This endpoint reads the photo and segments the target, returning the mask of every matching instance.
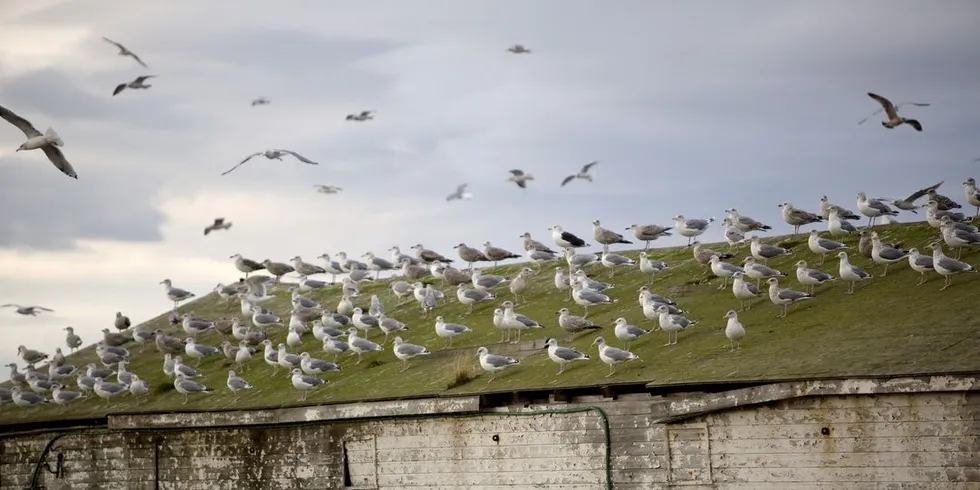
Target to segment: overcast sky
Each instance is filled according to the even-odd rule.
[[[13,153],[24,137],[14,126],[0,125],[0,303],[40,304],[56,311],[33,319],[0,310],[4,364],[14,360],[18,343],[51,352],[65,340],[62,327],[72,324],[89,344],[121,309],[137,323],[169,309],[160,280],[203,294],[238,277],[228,255],[283,261],[345,250],[352,256],[420,242],[449,256],[455,243],[493,243],[519,252],[521,232],[550,242],[546,228],[554,223],[589,238],[594,218],[613,230],[635,223],[669,224],[674,215],[721,218],[731,205],[785,233],[776,205],[785,200],[814,211],[821,195],[853,209],[857,190],[896,198],[943,179],[945,194],[961,198],[960,181],[980,173],[980,89],[980,3],[973,1],[705,1],[699,2],[539,0],[176,1],[171,2],[4,0],[0,15],[0,103],[43,128],[57,129],[80,180],[61,175],[39,151]],[[921,119],[925,132],[855,123],[878,107],[867,91],[898,100],[932,102],[932,108],[905,107],[903,114]],[[317,166],[255,159],[226,177],[219,174],[252,152],[287,147],[321,163]],[[559,188],[562,177],[597,159],[594,184],[581,181]],[[116,84],[150,73],[152,89],[111,95]],[[510,168],[521,168],[537,177],[525,191],[506,181]],[[149,70],[117,54],[102,36],[119,41],[141,56]],[[202,228],[218,215],[234,223],[230,231],[202,237]],[[474,200],[446,203],[443,198],[468,181]],[[345,122],[346,113],[377,109],[375,121]],[[315,193],[312,184],[339,184],[344,193],[331,196]],[[514,56],[505,49],[520,42],[534,53]],[[273,102],[253,109],[248,102],[263,95]],[[705,239],[720,239],[717,223]]]

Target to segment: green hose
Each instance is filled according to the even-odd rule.
[[[599,406],[578,406],[576,407],[526,411],[500,411],[470,412],[439,414],[425,414],[401,416],[379,417],[374,419],[437,418],[455,417],[464,418],[488,416],[528,416],[552,414],[565,414],[587,412],[594,412],[599,416],[604,433],[605,451],[604,458],[605,480],[605,489],[613,490],[611,462],[611,435],[607,413]],[[153,427],[149,428],[97,429],[83,429],[58,433],[43,448],[35,465],[29,486],[23,490],[38,490],[42,489],[38,482],[45,459],[56,442],[61,438],[72,435],[84,435],[93,436],[132,432],[174,432],[187,431],[188,427]],[[220,430],[239,429],[271,429],[317,425],[323,425],[332,421],[316,420],[318,421],[302,421],[286,423],[272,423],[249,425],[222,425],[194,427],[194,429]]]

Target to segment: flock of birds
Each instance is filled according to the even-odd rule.
[[[452,294],[423,281],[429,275],[455,290],[456,301],[468,308],[463,317],[473,314],[478,304],[497,302],[497,289],[506,285],[515,301],[503,301],[492,313],[492,324],[501,331],[501,342],[519,342],[523,331],[545,328],[541,323],[515,311],[529,290],[534,269],[526,266],[513,278],[494,275],[473,266],[522,257],[486,242],[480,250],[460,242],[454,249],[466,268],[452,267],[454,261],[417,243],[411,256],[393,246],[391,260],[365,253],[361,262],[343,254],[319,256],[323,265],[310,264],[297,255],[289,263],[251,260],[237,254],[230,257],[245,277],[232,285],[219,284],[214,291],[227,301],[238,299],[243,316],[210,320],[178,311],[179,304],[197,296],[173,285],[169,278],[161,282],[173,307],[169,320],[187,335],[183,338],[133,325],[122,312],[116,312],[115,333],[107,327],[95,348],[99,362],[80,367],[68,364],[60,347],[53,356],[21,345],[17,350],[26,367],[10,364],[12,388],[0,388],[0,402],[25,407],[53,403],[67,407],[92,393],[105,401],[130,394],[141,404],[151,393],[149,383],[126,367],[149,343],[162,355],[161,368],[184,399],[215,391],[201,382],[200,361],[223,354],[235,367],[227,372],[226,388],[237,395],[253,387],[243,376],[259,360],[271,367],[272,377],[282,368],[302,399],[327,383],[323,376],[340,371],[339,355],[348,353],[360,360],[388,349],[408,370],[410,360],[431,354],[428,347],[407,342],[407,324],[387,315],[382,299],[372,294],[366,310],[355,306],[360,283],[377,279],[383,270],[402,275],[390,282],[390,291],[397,299],[413,298],[427,319]],[[696,240],[716,219],[690,219],[677,215],[672,226],[634,224],[625,229],[645,245],[637,261],[609,249],[613,245],[634,243],[593,221],[593,239],[603,247],[599,253],[577,253],[590,243],[556,225],[549,228],[554,248],[522,234],[524,255],[539,271],[544,263],[564,260],[568,267],[555,266],[554,286],[584,310],[580,317],[561,307],[556,321],[567,337],[603,329],[588,319],[589,309],[618,303],[604,292],[615,286],[585,272],[600,264],[612,279],[620,269],[635,269],[652,277],[671,266],[648,253],[650,243],[673,232],[687,238],[695,260],[720,279],[718,289],[730,288],[741,309],[727,311],[725,333],[735,352],[746,332],[737,315],[749,300],[766,296],[784,318],[793,303],[814,300],[816,287],[839,280],[849,283],[846,294],[854,294],[856,284],[871,279],[872,274],[849,262],[851,246],[835,239],[858,234],[857,252],[887,273],[889,266],[905,260],[925,280],[931,271],[944,277],[943,289],[950,287],[952,276],[976,270],[959,258],[963,248],[980,246],[980,234],[954,200],[936,193],[942,182],[901,199],[871,198],[858,192],[856,204],[860,215],[822,199],[817,214],[782,203],[782,219],[798,233],[803,226],[826,222],[830,239],[811,229],[806,245],[822,264],[830,253],[839,259],[836,277],[799,259],[794,276],[804,291],[782,287],[779,282],[789,274],[767,266],[768,259],[796,253],[745,234],[768,231],[772,228],[731,208],[722,222],[729,251],[713,251]],[[873,230],[877,220],[887,223],[901,211],[914,212],[925,207],[927,224],[939,230],[939,239],[929,244],[931,255],[883,242]],[[667,346],[678,343],[678,334],[697,324],[674,301],[643,286],[637,301],[644,316],[667,334]],[[0,117],[22,131],[27,138],[17,151],[40,149],[61,172],[77,180],[77,174],[60,149],[65,144],[53,128],[41,133],[28,121],[0,105]],[[641,358],[631,350],[632,343],[654,331],[631,324],[617,317],[612,334],[623,347],[610,346],[602,335],[593,340],[600,360],[609,366],[609,377],[618,365]],[[921,122],[897,114],[902,105],[929,106],[915,101],[893,104],[886,98],[870,93],[887,117],[881,124],[890,130],[904,124],[922,132]],[[288,288],[292,307],[287,320],[263,307],[286,274],[296,274],[299,282]],[[521,365],[518,359],[492,353],[483,345],[476,350],[479,363],[492,382],[499,372]],[[552,336],[544,344],[562,374],[568,364],[592,359],[588,354],[562,345]],[[435,332],[450,349],[454,339],[474,331],[461,320],[456,324],[437,314],[432,321]],[[317,162],[289,149],[268,149],[251,154],[220,175],[226,175],[256,157],[282,161],[286,155],[311,166]],[[329,309],[302,293],[334,287],[341,275],[339,304]],[[293,351],[308,333],[322,343],[322,350],[332,361]],[[141,75],[114,88],[113,97],[127,90],[147,90],[154,75]],[[963,182],[965,199],[980,212],[980,193],[973,178]],[[561,180],[562,187],[576,180],[592,182],[593,161]],[[525,190],[534,175],[521,169],[511,169],[508,181]],[[43,307],[6,304],[22,316],[54,311]],[[66,345],[72,352],[83,344],[72,327],[66,327]],[[347,121],[362,122],[373,120],[377,111],[366,110],[345,116]],[[218,217],[203,233],[231,229],[232,222]],[[103,38],[145,68],[147,63],[120,43]],[[747,242],[750,253],[741,264],[726,262]],[[226,339],[219,345],[202,344],[198,339],[215,331]],[[445,201],[472,198],[464,182]],[[335,185],[315,185],[318,193],[333,194],[343,190]],[[507,50],[515,54],[528,54],[532,51],[517,43]],[[251,100],[252,108],[272,103],[267,97]],[[868,225],[860,230],[851,222],[867,216]],[[369,338],[375,331],[385,335],[380,343]],[[956,257],[945,256],[943,246],[956,250]],[[311,278],[317,275],[331,275],[331,282]],[[65,389],[73,377],[78,391]],[[34,367],[47,360],[46,373]],[[269,337],[285,333],[280,343]],[[124,346],[138,344],[135,353]],[[915,203],[928,196],[925,205]],[[283,333],[273,328],[286,325]]]
[[[766,265],[768,260],[797,253],[746,234],[767,232],[773,227],[728,208],[722,223],[729,250],[711,250],[697,240],[716,219],[675,217],[672,226],[634,224],[625,229],[646,245],[635,260],[609,249],[614,245],[634,242],[593,220],[592,239],[602,247],[601,253],[578,253],[590,243],[557,225],[549,227],[553,247],[536,240],[528,232],[520,236],[528,265],[511,278],[489,273],[501,260],[520,259],[521,255],[485,242],[481,250],[461,242],[453,248],[465,268],[451,266],[454,260],[416,243],[411,256],[392,246],[390,261],[367,251],[359,262],[343,253],[321,255],[322,265],[310,264],[297,255],[288,262],[255,261],[236,254],[228,257],[245,277],[230,285],[218,284],[213,291],[226,301],[237,299],[243,316],[209,320],[178,311],[179,304],[197,297],[194,293],[174,286],[168,278],[161,282],[173,307],[169,320],[187,335],[183,338],[133,325],[121,312],[116,312],[115,333],[107,327],[96,347],[99,362],[81,366],[68,365],[60,347],[53,356],[21,345],[17,352],[27,367],[10,364],[12,389],[0,388],[0,401],[26,407],[52,402],[65,407],[92,394],[106,401],[129,393],[141,404],[151,392],[149,384],[126,366],[150,344],[162,355],[161,368],[187,403],[189,397],[214,391],[201,382],[200,361],[224,355],[235,367],[227,373],[226,388],[237,397],[253,387],[244,377],[259,360],[271,367],[270,377],[283,369],[302,400],[328,383],[324,376],[340,372],[339,355],[357,356],[355,362],[387,350],[409,370],[409,360],[430,355],[429,347],[406,342],[409,325],[388,315],[381,297],[372,294],[366,309],[355,305],[361,283],[377,279],[382,271],[393,271],[389,288],[395,299],[413,298],[426,319],[431,317],[455,289],[456,300],[468,309],[456,324],[437,314],[433,320],[434,332],[451,349],[454,340],[474,331],[464,322],[480,303],[495,303],[503,286],[514,296],[492,311],[492,324],[501,331],[501,342],[519,343],[523,332],[545,328],[543,324],[515,310],[526,302],[531,277],[547,263],[563,260],[568,266],[555,266],[554,286],[583,310],[581,317],[561,307],[556,323],[566,334],[566,339],[604,329],[588,319],[589,309],[619,303],[605,293],[616,286],[586,271],[601,266],[613,279],[620,269],[634,269],[652,278],[672,266],[650,255],[649,243],[674,232],[688,239],[694,259],[719,279],[718,290],[729,289],[741,308],[727,311],[725,333],[735,353],[746,331],[737,314],[751,307],[750,300],[767,297],[779,310],[777,318],[785,317],[791,304],[815,299],[815,288],[837,281],[849,283],[845,294],[854,294],[856,284],[872,279],[872,274],[850,262],[850,250],[882,267],[881,277],[886,277],[890,266],[904,261],[922,276],[915,285],[922,285],[932,271],[944,278],[943,290],[950,287],[954,275],[977,271],[959,258],[963,249],[980,246],[980,231],[968,222],[980,216],[980,193],[973,178],[963,182],[965,200],[977,209],[973,217],[956,210],[963,206],[936,191],[944,182],[919,190],[904,199],[869,198],[862,192],[857,193],[857,214],[822,197],[817,213],[800,209],[787,202],[781,204],[781,218],[798,233],[803,226],[825,222],[829,239],[815,229],[808,231],[807,248],[822,265],[829,254],[839,258],[836,276],[801,259],[796,263],[795,278],[802,291],[780,285],[789,274]],[[603,335],[595,337],[593,344],[612,377],[618,364],[640,359],[631,344],[659,329],[667,335],[666,347],[678,343],[678,334],[698,324],[674,300],[642,286],[637,301],[644,317],[658,326],[648,330],[617,317],[612,333],[622,347],[610,346]],[[938,238],[930,243],[931,255],[882,241],[873,227],[891,222],[903,210],[915,213],[924,207],[927,225],[939,230]],[[549,359],[558,364],[561,375],[570,363],[591,360],[591,355],[563,345],[553,335],[545,341]],[[287,320],[262,306],[288,273],[299,277],[288,289],[291,306]],[[489,373],[488,384],[500,372],[522,364],[481,345],[476,351],[480,367]],[[340,301],[331,309],[302,294],[327,288],[340,289]],[[317,338],[329,360],[289,351],[302,345],[306,334]],[[4,305],[28,316],[51,310],[40,306]],[[73,351],[83,343],[72,327],[67,327],[66,346]],[[210,345],[197,340],[214,331],[224,338],[220,345]],[[747,243],[749,252],[740,265],[728,261]],[[450,290],[437,289],[427,277],[442,281]],[[73,376],[79,391],[66,390],[65,385]],[[834,239],[858,235],[856,245]],[[866,216],[868,226],[858,229],[853,222]],[[955,251],[955,258],[944,255],[944,246]],[[47,360],[47,373],[34,366]],[[310,277],[332,275],[331,282]],[[493,264],[484,270],[474,266],[480,263]],[[136,353],[123,346],[139,344]],[[284,334],[278,343],[269,337]]]

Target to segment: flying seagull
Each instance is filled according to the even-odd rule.
[[[359,121],[374,120],[373,114],[377,111],[371,110],[365,110],[357,114],[349,114],[346,116],[346,120]]]
[[[461,199],[470,199],[473,195],[465,191],[468,185],[465,183],[458,186],[455,192],[451,194],[446,197],[446,201],[451,201]]]
[[[41,149],[52,163],[63,173],[72,178],[77,179],[77,174],[71,165],[66,159],[59,148],[64,144],[61,138],[50,126],[43,135],[30,122],[4,107],[0,105],[0,117],[20,129],[27,137],[26,141],[20,145],[16,151],[26,150]]]
[[[7,304],[3,305],[0,305],[0,308],[8,307],[12,307],[16,308],[15,313],[20,314],[26,316],[36,316],[39,311],[53,312],[53,310],[39,306],[24,306],[13,304]]]
[[[916,209],[920,207],[920,206],[914,204],[915,201],[925,196],[931,191],[936,191],[945,181],[940,181],[939,183],[919,190],[913,193],[904,199],[897,199],[879,198],[879,200],[886,201],[890,201],[892,205],[900,209],[917,213]]]
[[[521,44],[516,44],[507,49],[510,52],[516,54],[530,54],[531,50],[527,49]]]
[[[519,169],[513,169],[509,171],[512,175],[508,179],[509,182],[515,182],[518,186],[522,188],[526,188],[528,180],[534,180],[533,175],[525,172]]]
[[[118,94],[127,88],[134,89],[149,89],[152,85],[143,83],[148,79],[157,76],[155,75],[144,75],[138,77],[132,81],[126,83],[122,83],[116,86],[113,92],[113,96]]]
[[[293,151],[282,149],[273,149],[260,152],[253,153],[227,171],[224,172],[220,175],[226,175],[254,157],[259,156],[264,156],[268,159],[282,160],[283,155],[288,154],[293,156],[305,164],[317,165],[318,163],[310,160]]]
[[[224,218],[215,218],[213,224],[207,226],[204,230],[204,235],[207,236],[210,232],[224,229],[228,229],[232,226],[232,222],[225,222]]]
[[[334,194],[338,192],[344,190],[338,186],[330,185],[315,185],[317,192],[327,194]]]
[[[251,106],[254,107],[258,105],[266,105],[272,102],[268,99],[264,97],[258,97],[260,98],[253,99],[251,102]]]
[[[858,123],[861,124],[876,114],[884,111],[888,117],[888,121],[881,121],[882,126],[891,129],[903,124],[908,124],[918,131],[922,132],[922,127],[919,121],[899,116],[897,111],[900,106],[908,104],[922,107],[931,105],[928,103],[904,102],[894,105],[887,99],[879,95],[869,92],[868,96],[879,102],[883,108],[876,111]]]
[[[102,37],[105,41],[116,46],[119,50],[118,55],[123,56],[130,56],[135,60],[141,65],[146,68],[148,67],[137,55],[129,50],[119,43],[111,40],[105,37]]]
[[[591,167],[600,162],[594,161],[583,166],[581,170],[577,174],[569,175],[562,181],[561,186],[564,186],[573,180],[577,178],[586,180],[592,183],[592,176],[588,173]]]

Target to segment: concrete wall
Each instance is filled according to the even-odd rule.
[[[439,401],[428,400],[233,414],[189,414],[114,418],[110,429],[69,435],[59,440],[47,460],[54,469],[58,452],[64,456],[63,478],[42,470],[41,483],[49,489],[279,489],[388,488],[469,489],[535,488],[602,489],[605,479],[605,431],[598,413],[591,411],[514,416],[480,412],[476,397]],[[868,389],[885,392],[833,394],[797,396],[742,407],[746,391],[676,396],[625,395],[616,400],[588,396],[563,403],[499,408],[492,411],[563,409],[585,405],[601,407],[608,415],[612,445],[611,475],[617,489],[681,488],[690,489],[980,489],[980,396],[972,383],[957,385],[958,391],[905,392],[901,389],[883,390],[880,383]],[[50,434],[0,438],[0,489],[23,489]],[[750,388],[762,400],[774,393],[772,387]],[[204,428],[236,421],[243,424],[231,429]],[[740,404],[722,408],[726,399]]]

